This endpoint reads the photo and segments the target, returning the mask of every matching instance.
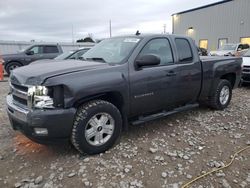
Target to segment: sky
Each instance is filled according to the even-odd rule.
[[[133,34],[138,30],[142,33],[163,33],[164,29],[164,25],[166,25],[166,32],[172,33],[171,14],[218,1],[220,0],[133,0],[48,0],[0,0],[0,40],[31,41],[30,40],[52,42],[70,42],[91,35],[94,39],[109,38],[109,20],[111,20],[112,36],[116,36],[129,34]]]

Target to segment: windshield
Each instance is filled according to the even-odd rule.
[[[63,53],[55,58],[53,59],[58,60],[63,60],[67,58],[67,57],[73,53],[73,51],[71,51]]]
[[[249,50],[242,56],[246,57],[250,57],[250,50]]]
[[[84,48],[86,49],[81,49],[76,51],[67,57],[66,59],[74,59],[78,60],[83,54],[87,52],[90,48]]]
[[[87,60],[98,61],[109,63],[121,63],[130,53],[134,48],[136,45],[140,40],[139,38],[133,37],[119,37],[117,38],[113,38],[104,40],[92,48],[83,55],[81,56],[83,60]]]
[[[226,44],[219,49],[221,50],[235,50],[237,46],[236,44]]]

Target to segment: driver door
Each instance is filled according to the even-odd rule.
[[[26,51],[25,56],[25,62],[29,63],[28,64],[34,61],[38,60],[42,58],[42,50],[41,46],[34,46],[32,47],[28,50]]]
[[[141,115],[162,110],[167,108],[171,108],[172,104],[173,94],[175,87],[174,83],[176,78],[175,73],[176,69],[176,65],[174,64],[174,60],[172,51],[169,40],[166,38],[158,38],[148,41],[147,43],[140,52],[137,57],[145,55],[152,54],[158,56],[161,60],[160,65],[153,66],[141,67],[140,69],[136,70],[130,72],[130,102],[131,100],[130,108],[131,116]]]

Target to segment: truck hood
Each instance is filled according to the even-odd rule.
[[[242,65],[245,66],[250,66],[250,57],[243,57],[243,61]]]
[[[230,53],[234,53],[233,52],[232,50],[220,50],[218,51],[211,51],[210,54],[213,55],[223,56]]]
[[[12,58],[19,57],[23,54],[21,53],[16,53],[14,54],[6,54],[2,55],[2,58],[6,61]]]
[[[92,70],[110,66],[109,64],[105,63],[89,61],[64,60],[60,61],[52,62],[49,63],[51,64],[45,63],[37,63],[15,69],[11,74],[10,79],[12,83],[14,83],[24,85],[39,85],[43,83],[45,79],[56,76],[64,74],[67,74],[75,72]]]

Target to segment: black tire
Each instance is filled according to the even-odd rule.
[[[228,80],[222,79],[218,81],[218,83],[216,87],[215,86],[215,91],[213,95],[213,96],[210,97],[209,104],[210,107],[217,110],[222,110],[226,108],[230,103],[232,95],[232,88],[231,84]],[[220,96],[221,92],[224,87],[228,88],[229,90],[229,96],[225,103],[222,103],[220,100]]]
[[[73,145],[80,153],[85,154],[96,154],[101,153],[107,150],[113,146],[116,142],[120,136],[122,131],[122,117],[119,110],[112,104],[106,101],[100,100],[95,100],[87,103],[81,106],[78,110],[75,117],[72,130],[71,141]],[[85,131],[91,118],[96,116],[101,113],[104,113],[109,115],[113,118],[114,122],[114,127],[113,132],[110,138],[103,144],[98,146],[90,144],[87,140],[85,135]]]
[[[7,64],[6,67],[6,71],[9,76],[10,74],[13,69],[23,66],[18,62],[11,62]]]

